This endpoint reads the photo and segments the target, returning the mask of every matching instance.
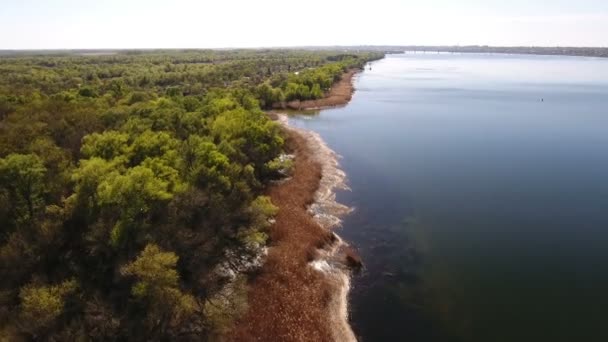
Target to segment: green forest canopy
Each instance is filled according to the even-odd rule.
[[[211,338],[225,329],[240,298],[215,301],[227,280],[212,270],[236,253],[239,257],[229,262],[235,269],[254,258],[266,238],[264,232],[277,209],[261,193],[268,182],[278,177],[283,143],[281,129],[261,110],[284,101],[320,98],[345,71],[382,57],[380,53],[290,50],[202,50],[160,51],[119,51],[114,54],[94,56],[67,53],[47,55],[18,54],[0,57],[0,316],[0,340],[52,339],[145,340]]]

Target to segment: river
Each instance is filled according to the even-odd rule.
[[[360,250],[366,269],[354,277],[350,297],[351,323],[360,341],[608,341],[608,325],[605,320],[608,304],[608,59],[554,56],[404,53],[376,61],[355,79],[356,93],[349,105],[311,115],[295,115],[290,120],[293,125],[319,133],[329,146],[342,156],[340,162],[351,190],[338,192],[338,200],[356,209],[347,217],[337,233]]]

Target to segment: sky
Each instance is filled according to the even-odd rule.
[[[106,48],[201,48],[360,45],[483,45],[506,46],[595,46],[608,47],[608,0],[382,0],[298,0],[164,0],[0,0],[0,49],[83,49]]]

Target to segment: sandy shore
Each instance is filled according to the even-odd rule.
[[[350,210],[334,201],[334,189],[345,187],[343,173],[338,169],[337,157],[324,143],[316,133],[290,128],[284,116],[279,116],[285,130],[287,151],[295,155],[291,178],[269,188],[266,193],[279,208],[275,223],[269,231],[270,243],[267,259],[259,274],[251,282],[248,294],[249,309],[238,323],[231,338],[236,341],[355,341],[355,337],[348,323],[346,299],[350,284],[348,267],[360,262],[354,253],[330,228],[339,222],[338,216],[345,214]],[[345,101],[347,91],[349,100],[353,92],[352,81],[354,71],[345,74],[332,100],[324,103],[323,107],[330,103],[343,104],[347,102],[338,102],[338,91],[344,95],[340,101]],[[320,101],[315,101],[314,106],[320,105]]]

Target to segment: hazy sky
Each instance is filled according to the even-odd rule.
[[[571,46],[608,46],[608,0],[370,0],[301,0],[297,1],[279,0],[168,0],[0,0],[0,49],[49,48],[115,48],[246,47],[310,45],[340,45],[461,44]]]

